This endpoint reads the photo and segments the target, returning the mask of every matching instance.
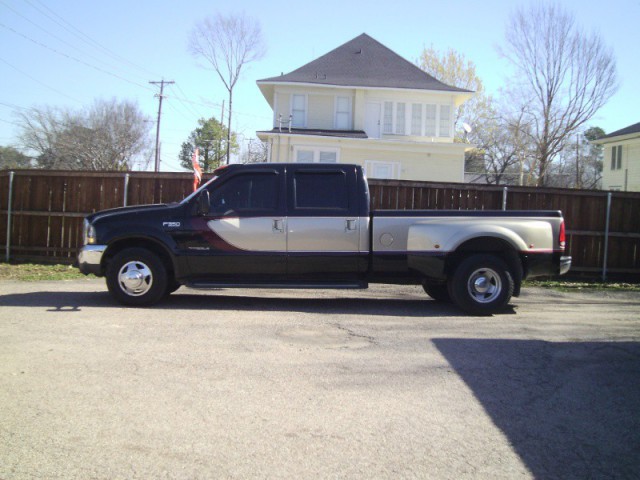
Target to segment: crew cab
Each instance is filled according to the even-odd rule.
[[[567,273],[572,259],[564,255],[565,237],[564,222],[560,211],[371,211],[368,182],[360,166],[344,164],[252,164],[227,166],[216,170],[213,178],[180,203],[126,207],[98,212],[87,216],[84,222],[84,244],[77,257],[81,272],[105,277],[110,294],[122,304],[133,306],[152,306],[183,285],[193,288],[267,287],[280,288],[365,288],[371,283],[422,285],[427,294],[437,301],[452,301],[466,313],[484,315],[499,312],[518,294],[524,278]]]

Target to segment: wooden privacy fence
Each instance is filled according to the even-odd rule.
[[[533,210],[562,210],[567,228],[567,251],[573,258],[572,272],[593,278],[626,278],[640,282],[640,193],[491,186],[486,185],[380,180],[369,180],[372,207],[376,209]],[[69,262],[73,261],[82,242],[82,220],[86,214],[104,209],[131,205],[179,201],[191,192],[193,176],[189,173],[43,171],[39,170],[0,171],[0,241],[5,240],[0,248],[3,259],[13,258]]]

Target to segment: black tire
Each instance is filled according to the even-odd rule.
[[[157,255],[143,248],[128,248],[115,255],[109,263],[106,273],[106,282],[111,295],[120,303],[130,306],[147,306],[155,304],[161,300],[167,290],[168,281],[166,268]]]
[[[434,300],[438,302],[445,303],[451,303],[451,298],[449,293],[447,284],[432,284],[425,283],[423,286],[424,291]]]
[[[506,264],[501,258],[491,254],[476,254],[468,257],[461,262],[450,279],[448,289],[453,302],[466,313],[479,316],[496,313],[504,309],[510,300],[514,290],[514,284],[513,277]]]

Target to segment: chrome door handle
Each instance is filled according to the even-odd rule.
[[[345,223],[345,231],[355,231],[357,228],[357,220],[355,219],[347,219]]]
[[[274,219],[273,221],[272,228],[272,232],[277,233],[284,233],[284,227],[283,220],[281,219]]]

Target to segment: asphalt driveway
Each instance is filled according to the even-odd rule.
[[[365,291],[311,291],[223,290],[201,293],[182,288],[162,305],[152,309],[129,309],[112,303],[102,280],[32,283],[0,282],[0,479],[225,478],[577,478],[640,478],[640,293],[564,293],[528,288],[506,314],[483,318],[465,317],[452,306],[435,304],[418,288],[375,286]]]

